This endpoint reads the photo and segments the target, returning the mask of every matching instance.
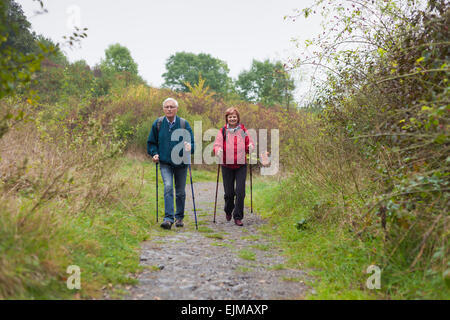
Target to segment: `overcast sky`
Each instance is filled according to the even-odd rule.
[[[63,42],[62,36],[71,34],[74,25],[88,28],[88,37],[82,40],[81,47],[64,50],[70,61],[84,59],[91,67],[100,62],[108,45],[118,43],[127,47],[138,66],[139,73],[150,85],[158,87],[163,83],[162,75],[165,71],[165,64],[170,55],[180,51],[199,53],[208,53],[226,62],[230,69],[230,76],[236,78],[241,71],[250,67],[252,59],[263,60],[269,58],[283,61],[300,54],[291,39],[308,39],[319,32],[319,22],[317,18],[299,19],[294,22],[283,17],[293,13],[295,9],[301,9],[311,4],[313,0],[168,0],[162,1],[146,0],[43,0],[48,13],[35,16],[34,12],[39,9],[39,3],[31,0],[16,0],[21,5],[32,26],[33,30],[50,38],[57,42]]]

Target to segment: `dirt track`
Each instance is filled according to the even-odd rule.
[[[209,299],[219,300],[236,299],[301,299],[309,288],[303,283],[307,276],[303,270],[286,269],[283,265],[284,259],[274,240],[267,237],[257,230],[265,222],[255,214],[251,214],[249,208],[245,209],[244,227],[237,227],[233,221],[227,222],[223,210],[224,203],[222,186],[219,186],[219,191],[216,224],[212,222],[214,206],[215,183],[194,183],[199,232],[195,230],[190,184],[187,187],[185,228],[173,228],[169,231],[160,230],[155,238],[142,244],[141,264],[148,267],[138,276],[139,284],[131,289],[126,299]]]

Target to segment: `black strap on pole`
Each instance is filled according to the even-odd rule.
[[[214,223],[216,223],[216,210],[217,202],[218,188],[219,180],[220,168],[220,164],[218,164],[217,175],[216,191],[215,196],[214,214],[213,224]]]
[[[158,223],[158,161],[156,164],[156,193],[156,220]]]
[[[197,217],[196,213],[195,200],[194,193],[192,177],[191,166],[189,163],[189,169],[190,177],[191,187],[193,202],[194,212],[195,220],[196,230],[198,230]]]

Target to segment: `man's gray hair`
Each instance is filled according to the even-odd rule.
[[[162,106],[164,107],[165,103],[169,101],[173,101],[175,103],[176,107],[178,107],[178,103],[174,98],[168,97],[170,98],[165,99],[163,102]]]

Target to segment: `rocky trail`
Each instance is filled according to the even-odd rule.
[[[199,230],[195,230],[191,190],[188,184],[186,188],[186,216],[184,228],[175,228],[174,224],[171,230],[158,230],[158,235],[142,244],[141,263],[146,269],[137,276],[139,284],[131,288],[125,299],[176,300],[180,299],[217,300],[240,299],[248,300],[259,299],[302,299],[310,288],[304,284],[307,276],[304,271],[286,268],[284,264],[285,260],[276,244],[276,240],[269,238],[258,229],[265,223],[256,213],[251,214],[249,207],[244,211],[244,227],[235,226],[234,221],[227,222],[223,210],[224,203],[222,184],[219,188],[216,224],[212,220],[214,208],[215,183],[194,183],[195,197]]]

